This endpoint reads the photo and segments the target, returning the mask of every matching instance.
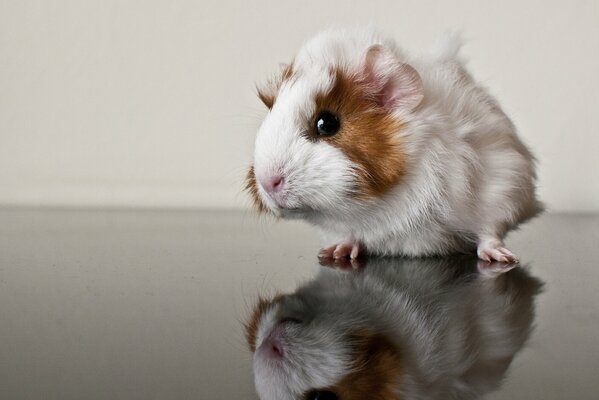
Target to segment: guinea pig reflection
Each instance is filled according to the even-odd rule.
[[[330,268],[322,268],[313,280],[301,286],[293,293],[260,300],[246,326],[247,341],[252,352],[256,390],[262,400],[365,399],[387,400],[398,399],[474,399],[498,387],[513,358],[529,337],[534,311],[534,299],[542,284],[521,267],[499,275],[478,272],[476,258],[457,257],[441,259],[408,259],[386,258],[369,260],[367,265],[355,271]]]

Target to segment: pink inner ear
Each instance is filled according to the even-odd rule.
[[[408,64],[402,63],[392,51],[380,45],[373,45],[368,50],[365,56],[362,70],[360,74],[360,82],[366,85],[366,89],[378,105],[389,110],[411,111],[420,104],[423,98],[423,91],[421,79],[416,70]]]

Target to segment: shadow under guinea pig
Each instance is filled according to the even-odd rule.
[[[476,258],[459,256],[435,259],[376,258],[368,260],[359,269],[331,267],[322,267],[315,278],[299,287],[295,292],[259,301],[246,324],[246,336],[252,353],[256,390],[262,400],[309,399],[385,399],[474,399],[498,387],[513,358],[529,337],[534,315],[534,300],[543,284],[529,274],[526,267],[519,267],[500,274],[482,273],[478,270],[489,271]]]

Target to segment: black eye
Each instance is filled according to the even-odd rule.
[[[335,135],[339,131],[340,127],[340,122],[338,118],[333,114],[327,111],[325,111],[318,116],[316,120],[316,131],[318,135],[323,136],[330,136]]]
[[[338,399],[337,395],[333,392],[329,391],[315,391],[317,390],[310,392],[307,398],[309,400],[336,400]]]

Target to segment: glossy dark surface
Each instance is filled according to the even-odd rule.
[[[320,244],[314,230],[305,224],[256,219],[252,213],[224,212],[46,211],[0,210],[0,399],[255,399],[250,358],[240,327],[258,293],[289,292],[316,275],[319,268],[316,257]],[[545,215],[509,236],[507,243],[528,267],[531,274],[545,283],[545,291],[537,297],[533,334],[508,369],[504,385],[488,399],[594,399],[599,389],[599,347],[596,340],[599,321],[599,217],[587,215]]]

